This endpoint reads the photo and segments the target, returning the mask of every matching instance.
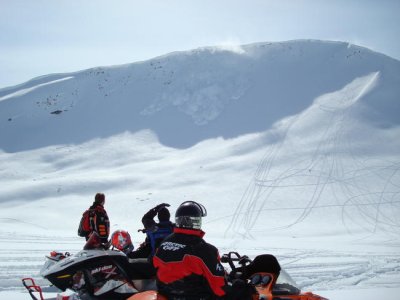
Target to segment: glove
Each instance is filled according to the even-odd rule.
[[[160,204],[155,207],[154,206],[154,210],[158,212],[161,208],[165,207],[169,207],[170,205],[171,204],[163,203],[161,204]]]
[[[104,249],[107,250],[111,247],[112,243],[111,244],[111,240],[108,241],[102,244]]]
[[[235,279],[232,283],[231,289],[227,295],[227,299],[234,300],[248,300],[253,299],[253,295],[257,295],[258,293],[255,288],[255,287],[241,279]]]

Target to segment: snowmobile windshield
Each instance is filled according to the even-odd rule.
[[[53,265],[57,263],[58,262],[50,259],[47,259],[45,262],[45,263],[42,267],[39,273],[42,277],[43,275],[43,274],[47,272]]]
[[[290,276],[290,275],[283,270],[282,269],[275,284],[272,290],[273,295],[296,295],[300,294],[300,290],[295,282]]]

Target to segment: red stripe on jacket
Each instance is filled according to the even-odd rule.
[[[226,291],[222,290],[225,285],[225,278],[222,276],[217,276],[213,274],[205,264],[202,259],[196,256],[190,255],[185,255],[182,261],[170,262],[165,262],[158,258],[157,256],[153,257],[153,263],[156,268],[158,268],[157,272],[157,276],[159,280],[167,284],[171,283],[193,274],[200,275],[204,276],[207,280],[209,285],[213,291],[215,295],[220,296],[224,296]]]

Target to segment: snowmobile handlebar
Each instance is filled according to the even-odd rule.
[[[252,262],[252,260],[246,255],[242,256],[237,252],[230,252],[222,255],[221,259],[221,263],[228,263],[231,269],[230,277],[233,278],[237,277],[238,273],[239,273],[239,269],[244,269],[248,264]],[[237,262],[240,266],[239,268],[236,266],[234,262]]]
[[[230,253],[224,254],[221,258],[221,262],[230,264],[234,262],[238,262],[241,266],[243,266],[251,262],[252,260],[246,255],[242,256],[237,252],[228,252]]]

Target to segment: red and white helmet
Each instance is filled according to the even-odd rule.
[[[130,235],[127,231],[121,230],[117,230],[112,234],[111,238],[111,242],[112,246],[119,250],[124,252],[131,251],[133,250],[133,246]]]

